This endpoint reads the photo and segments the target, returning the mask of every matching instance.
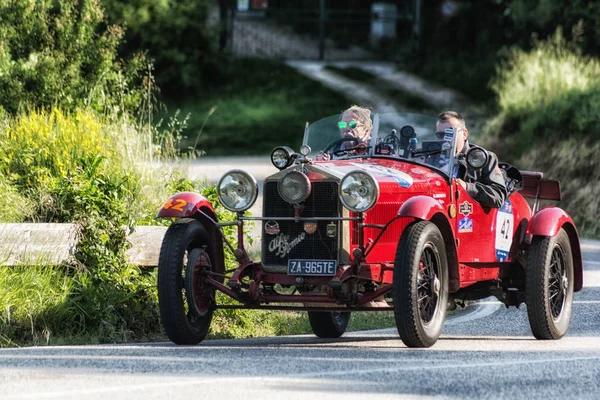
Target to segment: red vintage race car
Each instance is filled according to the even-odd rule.
[[[177,344],[197,344],[206,337],[215,308],[238,308],[307,310],[312,331],[319,337],[336,338],[344,333],[352,311],[393,311],[401,340],[409,347],[430,347],[439,339],[448,307],[456,302],[495,296],[508,307],[526,303],[531,330],[537,339],[559,339],[567,332],[572,309],[573,293],[582,289],[582,258],[577,230],[570,216],[558,207],[537,208],[540,200],[560,200],[559,182],[543,179],[542,173],[522,171],[503,163],[509,196],[500,208],[483,208],[454,179],[456,135],[435,136],[436,118],[412,114],[373,114],[373,130],[368,147],[341,146],[338,114],[307,125],[299,154],[286,147],[275,148],[270,159],[280,171],[264,180],[262,188],[264,216],[256,217],[243,216],[257,199],[259,188],[255,179],[243,170],[228,171],[218,183],[218,197],[224,207],[237,213],[236,222],[218,222],[212,205],[198,193],[185,192],[172,196],[158,212],[158,217],[178,218],[167,230],[161,249],[158,274],[158,292],[162,322],[169,338]],[[262,260],[250,260],[244,245],[244,224],[255,220],[262,225]],[[480,169],[490,159],[485,150],[474,145],[465,156],[469,168]],[[223,225],[238,226],[238,243],[229,243],[222,232]],[[218,290],[240,303],[222,306],[214,300]],[[239,265],[234,270],[225,269],[225,251],[232,252]],[[323,150],[331,155],[327,161],[314,161]]]

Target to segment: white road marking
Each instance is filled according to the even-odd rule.
[[[484,318],[494,313],[500,309],[504,305],[500,302],[483,302],[477,303],[470,307],[476,307],[475,310],[464,315],[459,315],[454,318],[449,318],[445,323],[446,326],[450,326],[460,324],[471,321],[479,319]]]

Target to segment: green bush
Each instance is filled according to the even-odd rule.
[[[146,64],[143,56],[134,56],[129,63],[124,63],[117,57],[117,49],[123,37],[123,30],[117,26],[107,26],[100,0],[14,0],[0,2],[0,107],[11,113],[32,108],[45,108],[58,105],[63,109],[72,109],[82,106],[91,106],[98,110],[116,112],[135,109],[140,101],[140,91],[136,88],[141,86],[140,75]]]
[[[26,332],[28,324],[33,324],[30,331],[41,337],[41,332],[51,332],[51,336],[92,336],[101,341],[129,340],[159,334],[154,272],[144,272],[129,264],[126,252],[129,247],[126,227],[132,228],[139,220],[155,221],[154,214],[177,180],[178,173],[167,166],[152,167],[150,162],[162,160],[152,142],[155,131],[136,128],[124,116],[114,119],[99,116],[93,112],[83,110],[68,114],[54,108],[49,111],[33,112],[3,121],[0,132],[0,174],[6,177],[8,186],[35,205],[27,219],[42,222],[65,222],[78,224],[80,237],[73,264],[62,270],[70,279],[69,287],[60,295],[65,298],[62,307],[71,311],[61,311],[62,322],[49,322],[42,316],[49,311],[42,304],[31,310],[26,296],[15,303],[11,326],[15,333]],[[63,275],[58,270],[48,276],[38,273],[53,282],[40,291],[40,297],[52,296]],[[30,335],[17,336],[10,339],[19,342],[36,339]],[[31,320],[15,317],[24,314],[33,313]],[[6,282],[7,287],[0,290],[15,290],[11,282]],[[5,192],[1,194],[2,201],[10,201]],[[8,318],[7,314],[0,314],[0,318]]]
[[[544,40],[553,35],[558,23],[564,27],[569,38],[574,40],[579,48],[586,54],[593,55],[600,55],[600,3],[595,1],[581,0],[562,1],[558,0],[511,0],[507,5],[507,15],[512,23],[510,28],[513,32],[511,37],[521,41],[521,46],[527,46],[530,37],[536,37]]]
[[[574,44],[566,41],[559,29],[549,41],[537,42],[535,48],[528,52],[518,49],[513,49],[507,62],[500,65],[492,85],[498,99],[499,114],[490,125],[488,134],[495,135],[519,145],[511,149],[512,159],[521,154],[542,138],[564,140],[570,137],[594,139],[599,134],[596,128],[600,107],[600,61],[581,55]]]
[[[163,92],[173,97],[178,97],[183,94],[197,93],[203,82],[213,80],[219,68],[216,52],[218,30],[216,26],[211,28],[207,20],[210,8],[216,6],[216,2],[209,0],[172,1],[168,0],[138,0],[125,2],[118,0],[101,0],[105,6],[109,21],[126,27],[125,40],[120,47],[125,54],[132,55],[141,50],[147,50],[148,56],[154,60],[155,72],[157,83]]]

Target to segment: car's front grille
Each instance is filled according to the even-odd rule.
[[[341,224],[337,221],[318,221],[316,230],[312,234],[310,229],[305,230],[305,222],[284,221],[278,220],[278,217],[295,217],[294,207],[281,198],[277,189],[277,181],[267,181],[264,186],[264,195],[263,214],[265,218],[273,218],[263,222],[262,233],[262,257],[264,267],[280,267],[287,266],[288,259],[338,259],[338,240]],[[312,191],[307,200],[302,204],[301,217],[340,217],[341,207],[338,195],[338,183],[330,181],[312,182]],[[327,226],[332,224],[336,226],[334,231],[330,226],[329,236]],[[267,224],[270,228],[268,234],[265,228]],[[279,232],[272,228],[278,225]]]

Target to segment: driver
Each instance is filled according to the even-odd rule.
[[[507,197],[507,193],[505,177],[498,165],[498,161],[497,156],[493,153],[488,151],[490,158],[489,163],[480,170],[476,171],[470,170],[467,166],[465,157],[458,157],[458,170],[455,175],[457,183],[461,185],[471,197],[485,207],[496,208],[500,208],[503,204]],[[452,111],[444,111],[438,115],[436,126],[436,135],[443,137],[447,128],[453,128],[456,135],[456,151],[455,156],[461,154],[465,156],[470,147],[468,141],[468,132],[464,119],[458,112]]]
[[[360,144],[368,145],[371,137],[372,123],[371,116],[371,112],[369,109],[353,105],[345,111],[343,113],[338,124],[342,137],[354,137],[360,140],[360,142],[356,143],[349,141],[342,143],[342,148],[352,148],[356,147]]]
[[[369,109],[355,105],[353,105],[342,113],[338,125],[340,132],[342,138],[355,138],[359,140],[358,142],[351,141],[349,140],[341,143],[340,147],[334,151],[338,150],[351,149],[362,146],[367,147],[371,138],[372,125],[371,112]],[[325,161],[331,158],[329,154],[322,152],[315,157],[319,161]]]

